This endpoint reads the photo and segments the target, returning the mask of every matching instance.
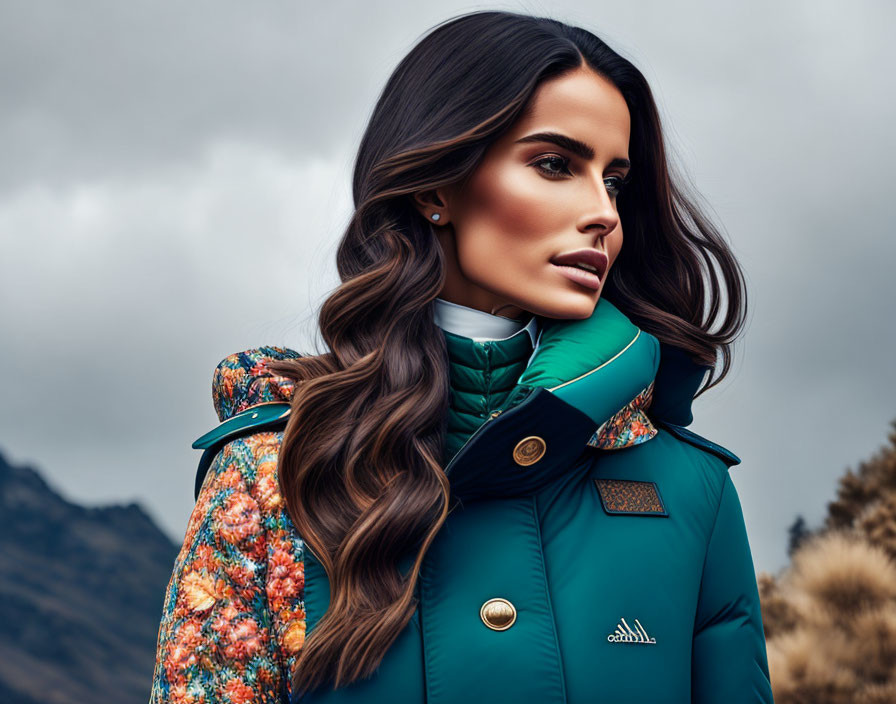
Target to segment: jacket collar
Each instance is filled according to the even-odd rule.
[[[651,419],[686,426],[692,421],[691,402],[709,367],[694,364],[683,350],[659,342],[656,337],[636,327],[608,301],[600,301],[606,320],[605,332],[572,361],[582,372],[565,381],[522,376],[522,383],[501,408],[475,431],[446,467],[454,494],[463,498],[533,492],[566,470],[589,447],[608,451],[651,439],[657,432],[649,424]],[[212,395],[221,425],[192,444],[197,448],[208,448],[233,434],[251,428],[253,423],[273,422],[268,413],[252,417],[259,405],[268,405],[279,421],[285,417],[295,386],[290,380],[270,374],[265,361],[299,357],[299,353],[286,348],[266,346],[230,355],[219,363],[213,376]],[[544,455],[532,464],[520,465],[513,455],[524,460],[527,448],[539,449],[539,440],[520,445],[528,437],[537,437],[544,446]],[[635,422],[647,429],[640,434],[631,432]]]
[[[583,454],[593,452],[587,446],[618,450],[619,444],[607,448],[595,439],[602,429],[613,428],[612,420],[619,417],[623,424],[632,419],[627,410],[653,388],[660,361],[660,344],[657,338],[637,327],[609,301],[601,299],[592,319],[579,326],[564,320],[564,332],[541,341],[539,364],[527,369],[520,377],[519,384],[500,410],[493,413],[458,451],[446,468],[453,495],[461,500],[530,494],[564,474],[568,474]],[[639,437],[641,442],[655,436],[656,430],[649,426]],[[542,325],[549,326],[557,323],[545,318]]]
[[[651,415],[659,420],[686,427],[693,421],[692,402],[697,391],[711,367],[694,362],[684,350],[666,343],[661,343],[661,357],[651,405]]]
[[[448,374],[450,391],[444,431],[443,461],[448,462],[493,410],[502,408],[532,356],[533,344],[530,336],[522,329],[506,338],[477,339],[442,329],[449,365]]]

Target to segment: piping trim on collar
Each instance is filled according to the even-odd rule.
[[[570,384],[578,381],[592,374],[606,366],[622,355],[624,353],[636,342],[642,331],[639,329],[632,340],[621,350],[608,360],[596,367],[582,374],[575,378],[553,387],[549,387],[548,390],[553,392]]]

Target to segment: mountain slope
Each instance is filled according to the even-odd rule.
[[[178,549],[137,504],[89,509],[67,501],[50,488],[33,468],[11,466],[0,454],[0,509],[4,530],[0,532],[0,700],[9,704],[119,702],[147,702],[150,690],[155,647],[164,591]]]

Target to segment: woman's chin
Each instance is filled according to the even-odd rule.
[[[567,289],[552,296],[550,300],[545,302],[536,313],[543,317],[558,319],[582,319],[589,318],[593,313],[600,296],[600,291],[590,291],[574,292]]]

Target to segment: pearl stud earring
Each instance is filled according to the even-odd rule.
[[[438,213],[433,213],[431,216],[432,220],[437,221],[440,219],[440,214]]]

